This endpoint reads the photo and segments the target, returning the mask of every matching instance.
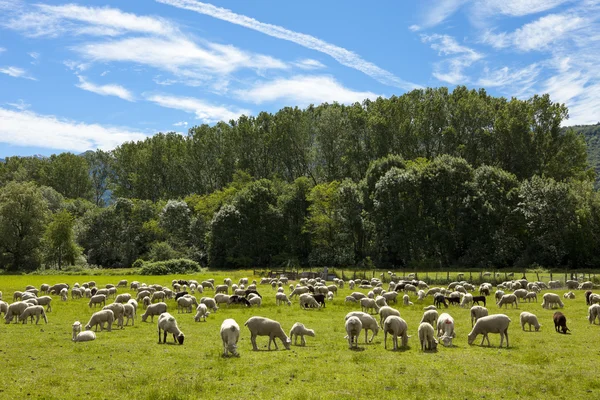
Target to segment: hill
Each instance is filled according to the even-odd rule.
[[[587,145],[588,160],[595,170],[596,172],[596,182],[595,184],[596,188],[600,188],[600,122],[594,125],[579,125],[563,128],[564,130],[571,128],[575,131],[584,135],[585,141]]]

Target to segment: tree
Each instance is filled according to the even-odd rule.
[[[109,189],[109,179],[112,173],[112,166],[114,159],[111,153],[97,149],[95,152],[89,151],[84,154],[89,166],[89,174],[92,186],[92,201],[98,206],[104,206],[106,203],[105,197]]]
[[[42,174],[42,183],[51,187],[67,198],[83,198],[89,200],[92,198],[92,184],[88,172],[88,164],[86,158],[70,153],[62,153],[58,155],[51,155],[44,167]]]
[[[165,206],[162,209],[159,215],[159,225],[166,233],[171,245],[178,249],[184,248],[188,246],[190,230],[191,217],[191,213],[187,203],[183,201],[169,200]]]
[[[76,259],[81,253],[81,248],[75,243],[74,236],[74,229],[75,219],[68,211],[62,210],[53,215],[50,222],[46,228],[44,235],[44,245],[45,251],[44,258],[46,265],[56,265],[60,271],[65,263],[73,265]]]

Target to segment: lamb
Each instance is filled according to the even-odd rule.
[[[116,297],[114,301],[116,303],[126,303],[132,298],[131,294],[127,293],[123,293],[125,294],[120,294],[117,296]]]
[[[117,320],[117,326],[123,329],[124,316],[125,310],[123,304],[119,303],[113,303],[103,307],[103,310],[111,310],[113,311],[115,320]]]
[[[348,302],[350,302],[355,303],[359,301],[354,297],[352,296],[346,296],[345,299],[346,304]]]
[[[99,325],[101,332],[104,328],[104,323],[107,323],[107,331],[111,331],[114,320],[114,314],[112,310],[106,309],[107,310],[102,310],[94,313],[85,327],[86,330],[91,330],[91,328],[95,326],[95,330],[96,332]]]
[[[436,326],[438,317],[438,313],[437,310],[427,310],[429,311],[425,311],[421,320],[420,323],[429,323],[432,327]]]
[[[258,305],[256,306],[261,307],[262,302],[262,298],[258,297],[254,297],[247,301],[249,301],[250,305]]]
[[[136,314],[136,309],[133,304],[129,303],[127,303],[123,305],[124,309],[124,315],[127,319],[126,323],[125,321],[125,325],[126,327],[131,319],[132,325],[133,327],[134,323]]]
[[[495,299],[497,303],[502,297],[505,293],[505,292],[501,290],[497,290],[495,293]]]
[[[531,300],[535,300],[533,301],[537,302],[537,293],[533,291],[529,292],[527,294],[524,298],[525,299],[529,302],[531,302]]]
[[[201,303],[197,306],[196,310],[197,312],[194,318],[195,322],[199,322],[201,317],[206,323],[206,317],[210,315],[210,313],[206,305]]]
[[[445,307],[446,308],[448,308],[448,304],[444,295],[440,293],[436,293],[434,296],[434,305],[437,307],[441,307],[442,303]]]
[[[523,331],[525,331],[525,324],[529,324],[529,331],[531,331],[532,324],[534,327],[536,332],[538,331],[541,326],[538,321],[536,316],[534,314],[527,312],[522,312],[520,315],[520,323]]]
[[[96,334],[92,331],[85,331],[81,332],[81,324],[78,320],[73,324],[72,333],[72,341],[77,342],[82,342],[91,341],[96,339]]]
[[[315,333],[313,329],[307,329],[302,323],[296,322],[292,327],[289,334],[290,340],[294,340],[294,345],[298,345],[297,344],[298,335],[301,339],[301,346],[305,346],[306,344],[304,337],[304,335],[314,337]]]
[[[400,312],[397,310],[393,308],[388,306],[384,306],[379,309],[380,321],[379,323],[381,328],[383,328],[383,323],[387,317],[391,315],[400,316]]]
[[[563,295],[564,298],[569,299],[575,299],[575,294],[571,291],[568,292]]]
[[[590,306],[590,302],[589,299],[592,293],[592,292],[593,291],[589,290],[585,292],[586,305]]]
[[[345,327],[347,334],[346,338],[348,339],[349,347],[351,349],[354,347],[358,348],[358,338],[362,329],[362,325],[361,321],[358,317],[352,316],[347,318],[345,323]],[[352,287],[355,282],[350,281]]]
[[[560,332],[562,329],[562,333],[565,334],[570,330],[567,326],[566,323],[566,318],[562,312],[555,312],[553,316],[553,319],[555,327],[556,332]]]
[[[324,308],[325,306],[325,295],[321,294],[314,294],[313,296],[314,298],[320,306]]]
[[[480,318],[475,324],[472,330],[468,335],[468,344],[471,345],[479,334],[483,335],[481,346],[487,338],[488,346],[491,346],[488,335],[490,333],[499,333],[501,338],[500,347],[502,347],[504,337],[506,336],[506,346],[508,349],[509,343],[508,332],[508,328],[511,321],[509,317],[503,314],[497,314]]]
[[[290,345],[291,341],[284,332],[279,322],[267,318],[256,316],[247,320],[244,325],[247,326],[251,334],[251,341],[254,351],[258,351],[256,340],[256,336],[269,336],[268,350],[270,350],[271,342],[275,344],[276,351],[278,348],[275,338],[279,338],[282,342],[286,350],[290,350]]]
[[[561,308],[565,307],[564,306],[564,305],[559,296],[559,295],[552,293],[545,293],[543,296],[543,300],[541,306],[546,309],[554,308],[556,304],[557,305]]]
[[[387,304],[386,300],[383,296],[379,295],[377,295],[375,299],[376,304],[380,307],[387,306]]]
[[[372,309],[373,313],[377,313],[380,307],[377,304],[374,299],[366,298],[364,298],[360,300],[361,306],[363,312],[367,312]]]
[[[214,299],[209,297],[203,297],[202,299],[201,297],[200,303],[205,304],[209,310],[212,309],[214,313],[215,312],[219,309],[218,308]]]
[[[44,307],[39,305],[26,307],[19,317],[23,324],[26,324],[29,316],[33,323],[33,316],[37,317],[36,320],[36,326],[40,319],[41,315],[47,325],[48,321],[46,315],[44,311]]]
[[[475,322],[480,318],[486,316],[488,316],[488,312],[487,308],[480,306],[473,306],[470,311],[471,317],[472,326],[473,328]]]
[[[460,305],[460,307],[465,308],[472,304],[473,302],[473,295],[469,293],[466,293],[462,298]],[[485,297],[484,298],[485,300]]]
[[[0,300],[0,316],[2,313],[6,314],[8,309],[8,303],[5,302]]]
[[[370,315],[366,313],[357,311],[355,312],[351,312],[346,315],[345,320],[353,316],[358,317],[361,321],[362,327],[365,331],[365,343],[367,343],[368,330],[369,331],[370,329],[373,333],[371,338],[368,342],[372,342],[374,338],[377,334],[379,330],[379,326],[377,325],[377,321]]]
[[[5,313],[5,323],[8,324],[11,322],[14,317],[16,317],[15,323],[19,322],[19,317],[27,307],[31,306],[31,305],[25,302],[15,302],[11,304],[10,304],[7,309]]]
[[[166,312],[161,313],[158,319],[158,329],[159,345],[161,342],[161,329],[164,334],[162,343],[166,344],[166,338],[168,333],[172,334],[175,342],[177,342],[182,346],[184,342],[184,335],[178,327],[176,320],[170,313]]]
[[[486,296],[482,296],[484,295],[480,296],[473,296],[473,304],[475,304],[479,305],[480,302],[482,302],[484,307],[486,306],[486,302],[487,302]]]
[[[409,336],[407,335],[408,327],[406,321],[401,318],[393,315],[386,318],[383,328],[384,332],[384,348],[387,349],[387,335],[389,332],[392,336],[393,346],[394,351],[398,349],[398,337],[402,337],[401,343],[402,347],[406,347],[408,343]]]
[[[95,308],[97,304],[102,304],[102,306],[104,306],[106,301],[106,295],[100,294],[98,296],[98,294],[91,297],[89,302],[88,304],[91,309],[92,305],[93,304]]]
[[[591,293],[588,299],[589,303],[589,305],[594,304],[600,303],[600,296],[599,294]]]
[[[142,301],[142,302],[144,309],[147,309],[148,306],[152,304],[149,296],[145,296]]]
[[[596,304],[592,304],[588,309],[588,319],[590,323],[591,324],[595,324],[595,321],[597,317],[598,319],[600,324],[600,305]]]
[[[160,316],[161,314],[166,312],[167,311],[167,307],[166,303],[158,303],[154,304],[150,304],[147,308],[145,312],[141,317],[142,322],[146,322],[148,316],[152,317],[151,318],[152,323],[153,321],[153,317],[156,315]]]
[[[421,346],[422,351],[429,350],[436,350],[438,342],[434,337],[434,330],[433,326],[426,322],[421,322],[418,328],[418,333],[419,339]]]
[[[144,297],[149,296],[147,297],[151,296],[151,291],[147,290],[141,290],[140,292],[139,290],[136,299],[137,301],[141,301]]]
[[[518,307],[517,297],[513,294],[508,294],[501,296],[503,297],[499,300],[497,304],[501,309],[502,305],[506,305],[506,309],[508,306],[508,304],[510,304],[514,307]]]
[[[36,299],[37,301],[37,305],[47,306],[46,307],[46,311],[47,313],[51,312],[52,308],[51,307],[52,298],[49,296],[41,296]]]
[[[276,305],[286,304],[289,306],[291,306],[291,301],[290,301],[285,293],[283,293],[277,292],[275,298],[276,296]]]
[[[403,305],[406,306],[412,306],[413,304],[410,300],[409,296],[406,294],[404,295],[403,296]]]
[[[192,311],[192,306],[198,306],[198,302],[196,298],[192,296],[183,296],[185,297],[180,297],[177,301],[177,306],[178,312],[182,312],[185,310],[189,313],[193,312]]]
[[[305,294],[300,295],[299,301],[301,309],[314,308],[320,308],[320,305],[312,295],[308,293],[303,293]]]
[[[229,353],[234,356],[239,356],[237,349],[237,344],[239,339],[240,333],[240,329],[238,323],[233,319],[225,319],[222,324],[220,329],[220,333],[223,344],[223,357],[227,357]]]

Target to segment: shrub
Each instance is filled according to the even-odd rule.
[[[188,259],[173,259],[169,260],[149,263],[144,263],[144,264],[140,271],[140,275],[158,275],[179,274],[183,274],[191,272],[199,272],[201,269],[199,263]]]
[[[144,264],[144,260],[143,260],[139,258],[135,260],[132,265],[133,268],[142,268]]]
[[[149,254],[150,259],[153,261],[165,261],[178,258],[179,255],[178,252],[173,249],[171,245],[166,242],[156,242],[152,244]]]

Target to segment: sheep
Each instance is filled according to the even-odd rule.
[[[557,305],[561,308],[565,307],[564,306],[564,305],[559,296],[559,295],[552,293],[545,293],[543,296],[543,300],[541,306],[546,309],[554,308],[556,304]]]
[[[348,285],[350,290],[354,290],[355,284],[354,280],[350,280],[348,283]]]
[[[226,319],[221,323],[220,333],[223,344],[223,357],[227,357],[229,353],[234,356],[239,357],[237,350],[237,344],[239,339],[240,333],[240,329],[238,323],[233,319]]]
[[[347,318],[345,322],[345,327],[347,334],[346,338],[348,339],[349,347],[351,349],[354,347],[358,348],[358,338],[362,329],[362,322],[358,317],[352,316]],[[353,287],[354,282],[350,281]]]
[[[589,281],[588,281],[581,283],[578,287],[579,290],[586,290],[593,289],[593,282]]]
[[[8,306],[6,311],[5,314],[5,323],[8,324],[11,322],[14,317],[16,317],[15,324],[19,321],[20,316],[24,311],[27,308],[32,305],[25,302],[14,302]]]
[[[362,312],[357,311],[355,312],[351,312],[347,314],[345,318],[346,320],[353,316],[358,317],[361,321],[362,327],[365,331],[365,343],[372,342],[374,338],[377,334],[379,330],[379,326],[377,325],[377,321],[369,314]],[[373,333],[371,339],[367,341],[368,332],[370,329]]]
[[[497,303],[497,304],[501,309],[502,305],[506,305],[506,309],[508,306],[508,304],[510,304],[514,307],[518,307],[517,297],[513,294],[505,294],[507,295],[503,295],[501,299]]]
[[[140,292],[139,290],[136,299],[138,301],[144,300],[143,299],[144,297],[148,297],[152,295],[151,291],[147,290],[141,290]]]
[[[398,348],[398,337],[402,337],[401,343],[402,347],[406,347],[408,343],[409,336],[407,335],[408,327],[406,321],[401,318],[397,316],[392,315],[385,319],[383,328],[384,334],[384,348],[387,349],[387,334],[389,333],[392,335],[393,349],[395,352]]]
[[[199,322],[201,317],[202,319],[203,317],[203,321],[206,322],[206,317],[210,315],[210,313],[206,305],[201,303],[200,305],[199,303],[196,309],[197,312],[194,318],[194,322]]]
[[[69,285],[65,283],[59,283],[49,287],[48,292],[50,294],[55,294],[55,295],[59,294],[62,289],[64,288],[69,289]]]
[[[436,293],[434,296],[434,305],[437,307],[441,307],[442,303],[445,307],[446,308],[448,308],[448,304],[444,295],[440,293]]]
[[[96,339],[96,334],[92,331],[85,331],[81,332],[81,324],[79,321],[75,321],[72,328],[72,341],[77,342],[82,342],[91,341]]]
[[[117,326],[123,329],[124,316],[125,310],[123,304],[119,303],[113,303],[103,307],[103,310],[111,310],[113,311],[115,320],[117,320]]]
[[[427,310],[429,311],[425,311],[421,320],[420,323],[428,323],[433,327],[437,326],[438,313],[437,310]]]
[[[40,287],[40,291],[46,294],[49,294],[50,286],[49,284],[42,284]]]
[[[454,320],[448,313],[444,313],[439,316],[437,323],[437,328],[438,336],[442,341],[443,345],[446,347],[452,347],[452,339],[456,337],[456,334],[454,330]]]
[[[505,293],[505,292],[501,290],[497,290],[495,294],[495,299],[497,303],[502,297]]]
[[[537,302],[537,293],[532,291],[533,292],[528,292],[526,296],[523,298],[529,302],[531,302],[531,300],[535,300],[533,301]]]
[[[374,311],[373,312],[373,313],[377,313],[380,307],[379,307],[374,299],[366,298],[362,298],[360,301],[362,311],[364,312],[368,312],[370,310]]]
[[[143,308],[146,309],[147,309],[148,306],[152,304],[149,296],[145,296],[142,300]]]
[[[302,323],[296,322],[292,327],[289,334],[290,340],[294,340],[294,345],[298,345],[297,344],[298,335],[301,339],[301,346],[305,346],[306,344],[304,337],[306,335],[313,337],[316,335],[313,329],[307,329]]]
[[[566,293],[562,296],[566,299],[575,299],[575,294],[571,291],[570,291]]]
[[[22,299],[23,292],[19,291],[15,291],[13,294],[13,302],[19,301],[23,300]]]
[[[300,295],[299,300],[300,307],[303,309],[312,308],[320,308],[320,304],[317,301],[312,295],[308,293],[305,293]]]
[[[383,328],[383,323],[387,317],[391,315],[400,316],[400,312],[397,310],[393,308],[388,306],[384,306],[379,309],[380,320],[379,323],[380,327]]]
[[[475,322],[480,318],[486,316],[488,316],[488,312],[487,308],[480,306],[473,306],[470,311],[472,326],[473,327]]]
[[[95,295],[105,295],[108,299],[109,291],[108,289],[97,289],[94,293],[92,290],[92,294]]]
[[[214,299],[209,297],[204,297],[200,299],[200,303],[205,304],[209,310],[213,309],[213,312],[215,312],[219,309],[218,308]]]
[[[262,302],[262,298],[258,297],[254,297],[247,301],[249,301],[250,305],[258,305],[256,306],[261,307]]]
[[[6,314],[8,309],[8,303],[5,302],[0,300],[0,316],[2,313]]]
[[[431,306],[427,306],[423,308],[424,311],[433,310],[437,310],[437,307],[434,305],[429,305]]]
[[[388,304],[392,302],[396,304],[397,302],[397,297],[398,293],[394,291],[389,291],[391,292],[386,292],[381,295],[385,298],[385,299]]]
[[[133,327],[136,315],[136,309],[133,304],[129,303],[125,303],[127,304],[123,304],[124,310],[124,314],[123,314],[127,319],[126,323],[125,321],[125,325],[126,327],[131,319],[132,325]]]
[[[345,299],[346,304],[348,302],[357,303],[358,301],[355,297],[351,296],[346,296]]]
[[[406,294],[404,295],[403,296],[403,305],[406,306],[412,306],[413,304],[410,300],[409,296]]]
[[[551,289],[557,289],[562,287],[562,285],[560,281],[556,280],[554,281],[549,281],[548,283],[548,287]]]
[[[123,293],[125,294],[120,294],[117,296],[116,297],[114,301],[116,303],[126,303],[132,298],[131,294],[127,293]]]
[[[158,331],[159,345],[161,342],[161,329],[163,332],[163,339],[162,343],[166,344],[167,333],[171,333],[173,335],[174,341],[179,343],[179,345],[183,345],[184,341],[184,335],[178,327],[176,320],[169,312],[164,312],[159,315],[158,321]]]
[[[565,334],[570,330],[567,326],[566,323],[566,318],[562,312],[555,312],[553,316],[553,319],[555,327],[556,332],[560,332],[562,329],[562,333]]]
[[[588,309],[588,319],[590,323],[591,324],[595,324],[595,321],[597,317],[598,319],[600,324],[600,305],[596,304],[592,304]]]
[[[276,305],[286,304],[289,306],[291,306],[291,301],[290,301],[285,293],[283,293],[277,292],[275,298],[276,296]]]
[[[178,312],[183,312],[185,309],[187,313],[191,313],[192,311],[192,306],[198,306],[198,302],[196,298],[192,296],[185,296],[178,299],[177,300],[177,306]]]
[[[438,342],[434,337],[434,330],[433,326],[426,322],[421,322],[418,328],[418,334],[419,340],[421,344],[421,351],[430,350],[436,350]]]
[[[215,294],[217,293],[221,293],[228,294],[229,290],[229,286],[226,284],[222,284],[224,285],[217,285],[215,288]]]
[[[51,312],[52,308],[51,307],[52,298],[49,296],[42,296],[37,298],[36,297],[37,302],[37,306],[38,305],[46,306],[46,311],[47,313]]]
[[[160,316],[161,314],[166,312],[167,311],[167,307],[166,303],[158,303],[154,304],[151,304],[147,307],[145,312],[141,317],[142,322],[146,322],[148,316],[152,317],[151,318],[152,323],[153,321],[153,317],[156,315]]]
[[[589,305],[594,304],[600,303],[600,295],[592,293],[589,297],[588,299],[589,303]]]
[[[153,304],[155,300],[160,301],[165,301],[165,296],[166,296],[165,292],[161,290],[162,291],[157,291],[153,293],[151,299],[151,301]]]
[[[506,336],[506,346],[508,349],[509,343],[508,332],[508,328],[511,321],[509,317],[503,314],[494,314],[496,315],[486,316],[478,319],[472,330],[468,335],[468,344],[471,345],[479,334],[483,335],[481,346],[487,338],[488,346],[491,346],[488,335],[490,333],[499,333],[501,338],[500,347],[502,347],[504,337]]]
[[[473,295],[469,293],[468,293],[463,296],[461,301],[460,303],[460,307],[465,308],[466,308],[473,303]],[[485,300],[485,297],[484,298]]]
[[[107,323],[107,331],[111,331],[114,320],[115,319],[113,311],[109,309],[105,309],[94,313],[85,327],[86,330],[91,330],[91,328],[95,326],[95,330],[96,332],[99,325],[101,332],[104,328],[104,323]]]
[[[536,316],[534,314],[527,312],[522,312],[520,315],[520,323],[523,331],[525,331],[525,324],[529,324],[529,331],[531,331],[532,324],[534,327],[536,332],[538,331],[541,326],[538,321]]]
[[[213,283],[208,280],[201,282],[201,287],[203,288],[210,289],[214,291],[215,290],[214,285]]]
[[[21,320],[23,324],[26,324],[28,317],[31,317],[31,321],[33,322],[33,316],[37,317],[36,320],[36,326],[40,319],[41,315],[47,325],[48,321],[46,315],[44,311],[44,307],[39,305],[33,305],[35,306],[30,306],[24,309],[20,316],[19,315],[19,320]]]
[[[104,306],[106,302],[106,295],[100,294],[98,296],[98,294],[91,297],[88,304],[91,309],[92,305],[94,305],[94,309],[95,308],[97,304],[102,304],[100,305]]]
[[[567,289],[571,290],[578,289],[579,285],[578,281],[574,280],[567,280],[565,283],[567,287]]]
[[[247,326],[251,334],[251,341],[254,351],[258,351],[256,340],[256,336],[269,336],[268,350],[270,350],[271,342],[273,342],[277,351],[278,348],[277,343],[274,339],[279,338],[282,342],[286,350],[290,350],[291,341],[284,332],[279,322],[266,318],[258,316],[254,316],[247,320],[244,325]]]

